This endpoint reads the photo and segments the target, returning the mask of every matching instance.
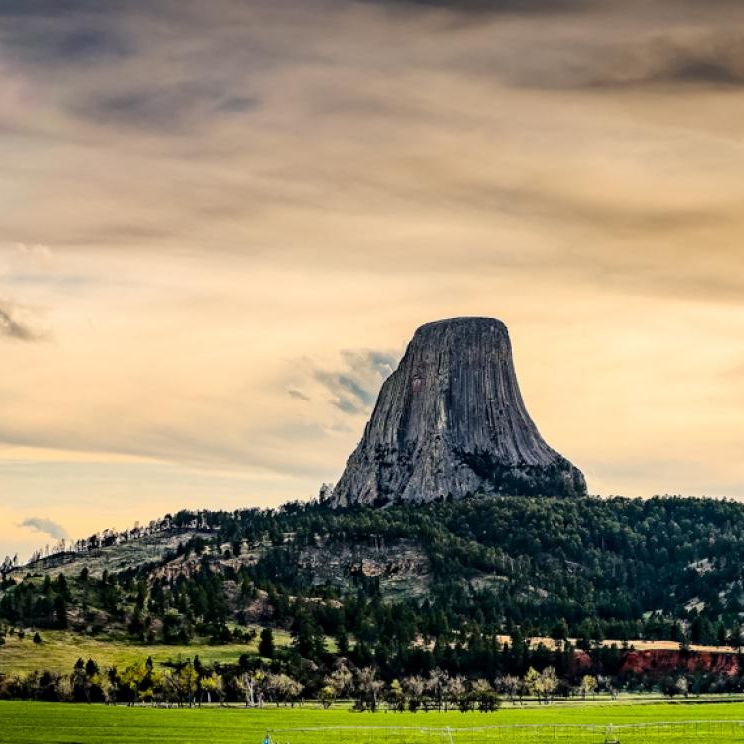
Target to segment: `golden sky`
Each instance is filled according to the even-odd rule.
[[[0,7],[0,552],[28,551],[60,535],[78,537],[106,527],[124,527],[184,507],[233,508],[315,496],[322,481],[335,482],[359,437],[380,383],[395,365],[415,328],[425,321],[466,314],[497,316],[510,327],[524,400],[547,441],[584,471],[592,493],[649,496],[660,492],[744,498],[744,6],[733,0],[501,0],[463,1],[239,0],[6,0]]]

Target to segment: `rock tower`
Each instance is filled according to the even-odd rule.
[[[380,505],[396,501],[427,502],[447,497],[460,498],[479,493],[525,495],[573,496],[587,493],[583,474],[544,441],[526,409],[519,390],[507,327],[493,318],[465,317],[429,323],[417,329],[396,371],[384,382],[362,439],[350,457],[345,470],[330,499],[335,507],[353,504]]]

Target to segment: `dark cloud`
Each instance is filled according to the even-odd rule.
[[[706,84],[740,86],[744,85],[744,71],[739,64],[735,67],[723,61],[696,59],[679,59],[659,76],[656,78],[662,82],[675,82],[699,84]]]
[[[50,50],[50,55],[71,62],[90,62],[99,60],[103,58],[118,58],[125,57],[133,51],[131,45],[121,36],[113,31],[102,29],[91,29],[87,30],[76,30],[58,36]]]
[[[42,23],[36,23],[28,27],[0,30],[6,57],[37,64],[61,64],[89,63],[103,59],[124,57],[132,51],[131,45],[121,36],[110,29],[93,27],[68,29],[58,27],[57,22],[50,21]]]
[[[588,8],[591,4],[591,0],[366,0],[366,2],[380,4],[388,6],[413,9],[418,8],[432,8],[445,9],[460,12],[484,14],[547,14],[573,12]]]
[[[343,352],[344,370],[330,372],[325,370],[316,369],[314,373],[315,379],[323,385],[333,396],[331,403],[344,412],[354,415],[368,412],[374,404],[382,382],[392,373],[400,356],[391,353],[367,350]]]
[[[109,11],[116,7],[124,6],[124,0],[108,0],[104,3],[97,0],[3,0],[0,4],[0,17],[56,17],[63,16],[72,12],[104,10],[104,4]]]
[[[611,42],[602,47],[592,46],[578,47],[570,61],[562,60],[560,64],[537,66],[526,65],[513,71],[512,82],[529,87],[563,89],[610,90],[698,86],[713,88],[739,88],[744,86],[744,34],[709,30],[692,35],[668,34],[629,43]]]
[[[611,88],[680,85],[693,85],[739,87],[744,86],[744,38],[735,39],[719,38],[705,38],[683,44],[670,39],[660,39],[625,53],[614,67],[605,75],[588,81],[587,87],[596,88],[606,87]]]
[[[256,110],[259,106],[259,99],[254,97],[244,96],[229,97],[220,102],[216,107],[216,111],[231,113],[246,113]]]
[[[21,316],[21,314],[17,307],[5,302],[0,302],[0,336],[4,336],[10,338],[22,341],[39,341],[43,336],[26,321]]]
[[[131,91],[120,93],[99,95],[84,102],[79,106],[79,113],[88,119],[103,125],[121,124],[128,126],[147,129],[170,130],[183,127],[194,113],[200,92],[197,85],[192,83],[168,88]]]
[[[330,391],[333,395],[332,403],[341,410],[347,413],[354,414],[365,412],[374,402],[374,394],[360,385],[354,378],[344,373],[332,373],[319,370],[316,373],[316,379]]]
[[[351,415],[357,415],[362,414],[368,411],[371,404],[363,404],[348,397],[340,396],[332,401],[335,406],[344,413]]]
[[[129,48],[121,37],[111,32],[100,29],[89,29],[87,30],[76,30],[63,34],[55,40],[54,51],[56,55],[72,60],[86,60],[104,56],[120,56],[126,54]]]
[[[86,119],[105,126],[116,125],[140,129],[177,132],[207,123],[212,112],[237,114],[252,112],[259,108],[260,103],[257,97],[223,95],[219,81],[207,79],[187,80],[160,86],[147,87],[112,93],[108,92],[90,97],[80,102],[77,107],[77,113]]]
[[[653,17],[655,11],[665,11],[674,19],[690,13],[701,23],[703,11],[711,17],[715,17],[721,13],[741,10],[741,0],[708,0],[703,7],[699,1],[691,0],[665,0],[664,7],[654,8],[652,4],[643,1],[625,0],[362,0],[360,2],[411,11],[445,10],[464,15],[471,14],[478,17],[491,15],[542,16],[601,14],[615,11],[626,17],[633,15]]]
[[[65,529],[59,524],[51,519],[40,517],[31,517],[21,521],[20,526],[30,528],[47,535],[55,540],[67,539],[69,535]]]

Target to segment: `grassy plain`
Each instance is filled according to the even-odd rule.
[[[194,642],[188,645],[141,645],[122,640],[91,637],[65,631],[49,631],[41,630],[43,641],[40,645],[33,642],[31,633],[27,633],[22,640],[15,635],[6,636],[4,645],[0,646],[0,673],[11,675],[27,673],[37,670],[46,670],[58,672],[70,672],[77,659],[81,657],[86,660],[91,657],[103,668],[114,666],[121,667],[138,660],[144,660],[150,655],[156,663],[199,656],[204,663],[225,662],[235,663],[242,653],[257,653],[257,639],[250,643],[234,643],[223,645],[213,645]],[[290,641],[290,634],[275,630],[274,637],[277,646],[288,645]]]
[[[259,744],[268,730],[276,744],[431,744],[543,743],[560,741],[566,744],[604,742],[610,736],[624,744],[656,744],[689,741],[724,744],[744,740],[744,727],[730,722],[744,719],[744,703],[663,703],[633,704],[625,702],[516,708],[507,705],[497,713],[353,713],[345,709],[322,710],[315,707],[248,710],[240,708],[164,709],[22,702],[0,702],[0,744],[169,744]],[[631,724],[648,724],[645,728],[624,728]],[[614,733],[608,734],[608,725],[615,724]]]

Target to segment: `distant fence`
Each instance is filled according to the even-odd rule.
[[[665,742],[701,742],[707,744],[724,744],[728,742],[744,742],[744,721],[723,721],[704,720],[700,721],[656,722],[617,725],[581,724],[555,724],[509,725],[466,728],[382,727],[323,727],[268,730],[271,744],[512,744],[548,744],[555,742],[590,744],[653,744]]]

